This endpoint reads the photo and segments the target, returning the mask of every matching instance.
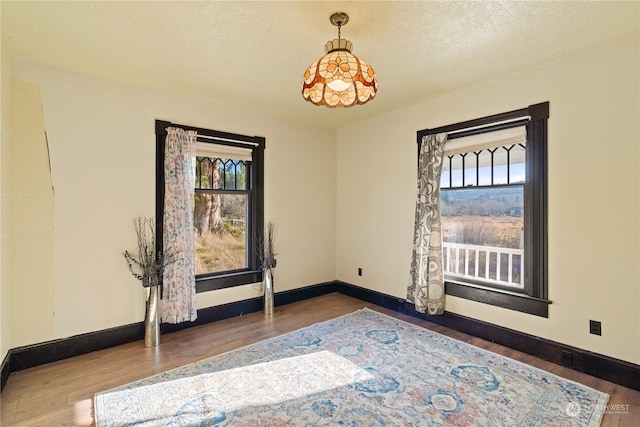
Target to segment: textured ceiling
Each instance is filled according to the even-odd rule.
[[[461,87],[537,65],[638,31],[640,2],[494,2],[370,1],[348,2],[314,1],[216,1],[122,2],[112,1],[34,2],[1,0],[2,43],[13,58],[51,65],[69,70],[211,100],[217,103],[240,106],[299,121],[334,128],[425,100]],[[368,104],[347,109],[327,109],[303,101],[300,92],[302,74],[308,65],[322,55],[324,43],[338,34],[327,18],[335,11],[346,11],[351,19],[342,30],[342,36],[353,42],[355,54],[364,58],[374,67],[379,79],[379,94]]]

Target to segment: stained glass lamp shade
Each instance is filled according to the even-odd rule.
[[[325,46],[325,54],[307,68],[303,76],[302,87],[302,94],[304,99],[316,105],[323,105],[331,108],[338,107],[349,107],[359,104],[364,104],[375,97],[377,90],[377,77],[372,67],[364,60],[352,54],[352,43],[348,40],[340,38],[340,27],[348,22],[348,17],[345,13],[339,12],[331,16],[330,21],[338,27],[338,38],[327,42]]]

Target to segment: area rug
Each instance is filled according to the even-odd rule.
[[[96,426],[307,426],[324,425],[371,426],[599,426],[609,395],[530,366],[368,309],[363,309],[353,313],[97,394],[94,401]]]

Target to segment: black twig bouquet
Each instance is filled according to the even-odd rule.
[[[132,275],[137,279],[141,281],[144,287],[157,286],[161,283],[164,268],[167,260],[160,251],[156,252],[155,223],[153,219],[148,217],[138,217],[134,219],[134,225],[137,236],[138,246],[138,257],[136,258],[127,251],[124,251],[123,256]]]
[[[277,226],[269,221],[266,225],[263,236],[258,243],[258,254],[260,263],[262,268],[275,268],[277,263],[276,258],[276,254],[274,245],[276,230],[277,232]]]

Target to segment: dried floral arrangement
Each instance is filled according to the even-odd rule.
[[[168,260],[161,252],[156,252],[155,225],[155,221],[149,217],[138,217],[134,219],[134,227],[137,235],[138,249],[138,258],[135,257],[127,251],[124,251],[123,256],[132,275],[141,282],[144,287],[157,286],[161,283],[164,268]]]
[[[265,269],[270,268],[275,268],[277,263],[274,243],[277,226],[271,222],[268,222],[265,227],[263,237],[258,242],[258,255],[261,267]]]

